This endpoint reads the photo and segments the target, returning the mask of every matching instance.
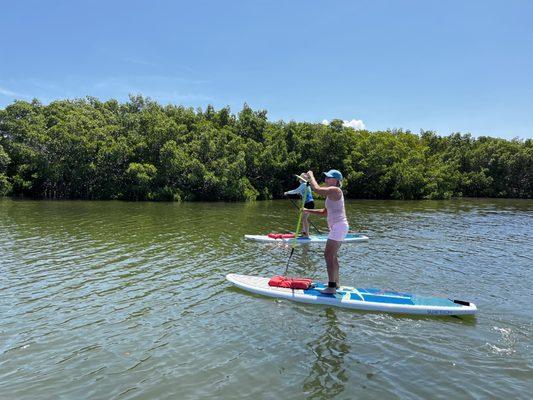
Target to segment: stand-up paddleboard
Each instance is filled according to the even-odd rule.
[[[226,279],[241,289],[254,293],[271,297],[279,298],[306,303],[320,304],[362,310],[409,314],[434,315],[462,315],[475,314],[477,310],[476,305],[469,302],[436,297],[421,296],[404,293],[374,289],[365,289],[341,286],[335,295],[320,293],[326,286],[320,283],[315,283],[313,288],[304,290],[268,286],[269,278],[234,274],[227,274]]]
[[[245,239],[261,242],[273,243],[278,242],[286,242],[290,243],[294,241],[294,237],[285,237],[286,235],[244,235]],[[308,237],[299,237],[295,242],[299,244],[320,243],[325,243],[328,238],[328,234],[313,234]],[[368,241],[369,237],[365,235],[358,233],[348,233],[343,243],[354,243]]]

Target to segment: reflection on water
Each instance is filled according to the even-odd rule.
[[[350,351],[350,347],[347,341],[346,335],[342,330],[335,314],[335,310],[331,308],[326,308],[323,314],[325,317],[323,325],[323,332],[314,340],[306,344],[310,351],[314,355],[315,359],[312,363],[309,375],[304,381],[303,386],[304,393],[311,399],[327,399],[332,398],[341,393],[345,390],[345,385],[348,380],[348,375],[344,365],[345,361],[345,357]]]

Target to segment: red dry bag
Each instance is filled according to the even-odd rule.
[[[269,233],[267,236],[270,238],[277,239],[282,239],[293,238],[296,236],[293,234],[289,234],[273,233]]]
[[[309,289],[312,283],[312,279],[306,278],[294,278],[282,276],[273,276],[268,283],[270,286],[297,289]]]

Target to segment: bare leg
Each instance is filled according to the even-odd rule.
[[[341,242],[328,239],[326,245],[324,253],[326,263],[327,267],[328,279],[329,282],[336,282],[337,286],[339,285],[339,265],[337,255],[338,250],[343,242]],[[336,288],[329,288],[329,287],[322,292],[331,294],[336,292]]]
[[[302,223],[303,227],[303,231],[302,232],[303,236],[309,236],[309,226],[308,219],[309,215],[308,214],[304,214],[303,216]]]

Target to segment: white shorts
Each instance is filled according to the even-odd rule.
[[[344,241],[349,229],[349,227],[347,223],[339,222],[330,227],[330,231],[328,237],[328,239],[341,242]]]

